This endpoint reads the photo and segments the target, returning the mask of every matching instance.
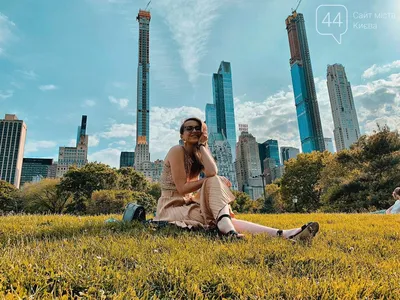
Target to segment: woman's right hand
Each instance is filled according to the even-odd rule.
[[[201,135],[199,139],[198,144],[206,144],[208,140],[208,133],[207,126],[203,121],[202,124]]]

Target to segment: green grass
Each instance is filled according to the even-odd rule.
[[[245,241],[223,241],[212,235],[201,232],[189,232],[171,227],[156,229],[137,224],[105,224],[104,220],[111,216],[85,217],[61,216],[9,216],[0,218],[0,299],[51,299],[55,298],[110,299],[206,299],[229,298],[264,299],[400,299],[400,218],[395,216],[360,214],[313,214],[307,215],[285,214],[281,215],[238,215],[243,219],[279,228],[290,228],[299,226],[311,220],[320,222],[320,231],[311,246],[295,244],[283,239],[269,237],[265,235],[248,236]]]

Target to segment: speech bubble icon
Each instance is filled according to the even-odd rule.
[[[331,35],[339,45],[342,41],[342,36],[347,32],[348,28],[348,11],[346,6],[338,4],[328,4],[324,5],[319,5],[316,10],[316,31],[321,35]]]

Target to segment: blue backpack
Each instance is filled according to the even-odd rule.
[[[145,222],[146,220],[146,215],[145,208],[142,206],[135,203],[128,203],[125,208],[122,220],[125,222],[129,222],[136,221]]]

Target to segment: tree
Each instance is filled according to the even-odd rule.
[[[78,213],[84,213],[86,209],[86,202],[90,199],[93,192],[99,190],[116,189],[118,184],[118,175],[116,171],[105,164],[95,162],[93,163],[89,163],[81,168],[71,167],[67,173],[65,174],[60,183],[60,192],[71,193],[73,200],[67,207],[67,212]]]
[[[266,213],[278,212],[282,212],[285,211],[285,205],[283,201],[282,200],[281,194],[280,183],[281,182],[277,183],[273,182],[275,183],[269,184],[266,187],[266,200],[263,205],[261,212]]]
[[[285,163],[285,172],[281,180],[281,195],[286,207],[292,207],[294,211],[293,199],[297,197],[297,209],[301,212],[309,212],[316,211],[321,205],[320,199],[322,191],[318,185],[318,182],[321,177],[321,172],[323,169],[325,164],[329,159],[332,154],[327,151],[322,153],[320,152],[314,151],[311,153],[302,153],[298,155],[296,159],[291,159]]]
[[[231,206],[232,210],[238,213],[252,213],[256,211],[258,202],[251,199],[249,195],[243,192],[237,191],[232,191],[235,197],[235,199],[231,204]]]
[[[35,183],[26,183],[21,190],[20,195],[23,200],[24,204],[24,211],[31,213],[62,213],[66,205],[69,198],[69,194],[61,192],[58,187],[59,183],[59,179],[53,179],[47,178]]]
[[[5,181],[1,180],[0,181],[0,212],[19,211],[20,207],[17,195],[17,188],[13,185]]]
[[[143,192],[139,192],[136,191],[132,192],[132,202],[136,203],[143,206],[145,209],[147,213],[154,212],[156,209],[157,203],[155,199],[150,194]]]
[[[151,195],[157,202],[161,195],[161,187],[159,183],[158,182],[154,182],[149,185],[148,191],[147,193]]]
[[[126,205],[128,203],[132,201],[132,191],[126,190],[102,190],[100,191],[96,191],[92,193],[92,197],[88,202],[87,209],[87,213],[92,214],[102,214],[121,213]]]
[[[134,191],[145,192],[149,189],[149,184],[145,177],[142,173],[137,172],[137,171],[130,167],[125,167],[127,168],[122,168],[117,171],[118,175],[119,175],[118,184],[119,189],[124,190],[129,190]]]
[[[320,183],[325,192],[323,198],[324,205],[323,209],[326,211],[342,211],[347,212],[362,211],[386,208],[392,205],[391,193],[395,187],[399,185],[400,181],[400,137],[397,131],[391,132],[388,126],[380,127],[378,124],[378,130],[369,136],[363,136],[348,150],[342,151],[337,154],[333,162],[329,164],[323,174],[328,176]]]

